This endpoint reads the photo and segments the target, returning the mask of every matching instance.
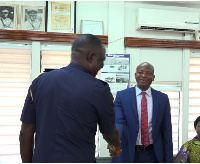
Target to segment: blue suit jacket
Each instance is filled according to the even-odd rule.
[[[118,92],[115,101],[115,105],[116,125],[119,131],[120,135],[121,142],[122,148],[122,153],[120,157],[112,158],[112,162],[121,162],[123,163],[128,162],[133,163],[134,161],[135,150],[135,146],[139,130],[139,124],[137,106],[135,86],[134,88],[129,88]],[[158,162],[162,163],[166,162],[167,163],[171,163],[173,158],[172,130],[171,120],[170,107],[168,96],[162,92],[151,89],[152,93],[153,102],[152,135],[155,154],[158,160]]]

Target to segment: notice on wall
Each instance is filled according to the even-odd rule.
[[[81,22],[82,30],[82,34],[88,34],[99,35],[103,35],[103,22],[101,21],[92,21],[82,20]]]
[[[101,79],[109,84],[111,91],[111,93],[113,94],[114,98],[115,96],[118,90],[119,91],[125,89],[129,86],[130,70],[130,54],[106,54],[106,59],[104,63],[104,67],[101,70]]]
[[[56,30],[70,30],[71,28],[71,4],[66,3],[52,2],[51,11],[51,29]]]

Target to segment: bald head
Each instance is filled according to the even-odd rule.
[[[84,34],[80,36],[74,41],[74,42],[72,46],[72,51],[71,55],[72,59],[79,60],[78,56],[81,55],[82,57],[90,52],[95,52],[98,48],[98,50],[103,49],[104,49],[104,46],[101,40],[97,37],[91,34]]]
[[[154,74],[154,68],[151,64],[147,62],[145,62],[141,63],[141,64],[137,66],[136,71],[136,72],[142,67],[149,67],[149,71],[152,71],[150,72]]]
[[[97,72],[103,67],[103,63],[105,59],[105,48],[101,40],[97,37],[91,34],[82,34],[84,35],[80,35],[73,43],[71,51],[72,51],[71,56],[71,61],[80,65],[89,73],[94,76],[96,76]]]

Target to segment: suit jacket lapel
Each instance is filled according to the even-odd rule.
[[[136,94],[135,87],[133,87],[130,91],[130,95],[129,96],[131,104],[132,102],[132,107],[135,115],[138,120],[138,114],[137,107]]]
[[[159,98],[158,98],[155,90],[153,89],[151,89],[152,93],[153,105],[153,110],[152,125],[152,126],[154,130],[157,115],[158,108],[158,104]]]

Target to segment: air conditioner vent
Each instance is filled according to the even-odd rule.
[[[143,30],[150,30],[165,31],[171,31],[172,33],[172,31],[176,32],[189,33],[195,33],[195,30],[189,29],[182,29],[168,28],[159,27],[155,27],[141,26],[140,29]]]
[[[151,30],[166,31],[170,31],[186,33],[195,33],[199,28],[199,14],[198,12],[186,11],[181,11],[165,10],[151,9],[139,8],[136,13],[136,29],[139,30]]]

